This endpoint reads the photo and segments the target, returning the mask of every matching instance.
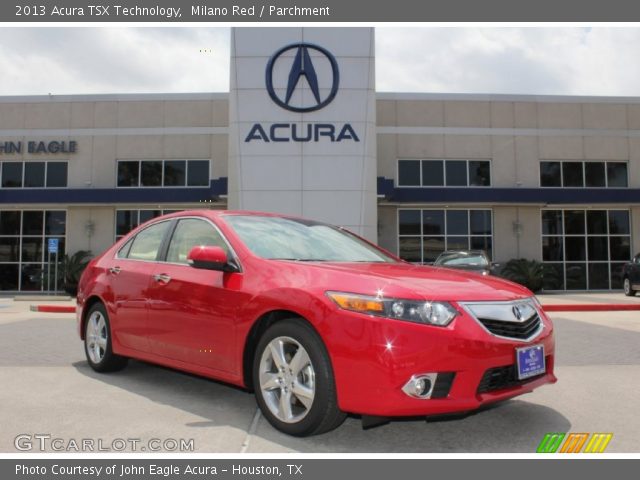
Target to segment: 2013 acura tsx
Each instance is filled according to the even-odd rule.
[[[554,381],[554,328],[530,290],[499,278],[448,269],[410,264],[342,228],[310,220],[256,212],[194,210],[162,216],[140,226],[90,263],[80,280],[77,307],[78,328],[90,367],[99,372],[119,370],[134,358],[228,382],[254,391],[261,411],[273,426],[288,434],[300,436],[323,433],[337,427],[349,412],[366,418],[433,415],[474,410],[484,405],[519,395]]]

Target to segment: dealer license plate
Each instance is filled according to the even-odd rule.
[[[546,372],[544,349],[543,345],[535,345],[533,346],[516,349],[518,379],[521,380],[542,374]]]

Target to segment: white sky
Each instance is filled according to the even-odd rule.
[[[378,91],[469,93],[508,93],[574,95],[640,96],[640,28],[619,28],[615,27],[579,28],[557,27],[550,28],[410,27],[395,28],[381,27],[376,29],[376,78]],[[225,92],[229,85],[229,28],[112,28],[98,27],[76,28],[44,27],[38,28],[0,27],[0,95],[166,92]]]

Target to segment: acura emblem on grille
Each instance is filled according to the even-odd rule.
[[[514,316],[518,321],[522,320],[522,313],[520,309],[517,305],[515,305],[512,307],[512,311]]]

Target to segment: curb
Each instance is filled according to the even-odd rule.
[[[52,305],[31,305],[30,308],[31,311],[43,313],[75,313],[76,309],[76,306]]]
[[[545,312],[571,312],[594,311],[640,311],[640,304],[565,304],[543,305],[542,307]]]

